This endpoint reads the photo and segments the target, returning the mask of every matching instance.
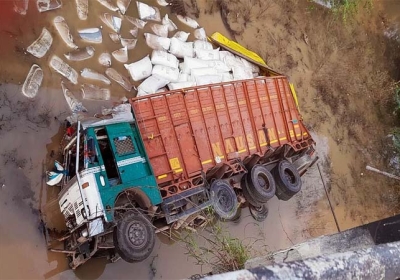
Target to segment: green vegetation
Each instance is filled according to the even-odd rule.
[[[373,6],[373,0],[330,0],[330,2],[332,6],[332,10],[334,14],[345,22],[352,19],[359,13],[360,9],[362,9],[371,10]]]

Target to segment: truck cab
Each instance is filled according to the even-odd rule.
[[[147,253],[150,254],[154,245],[154,229],[147,216],[149,211],[162,202],[161,196],[141,139],[132,117],[124,122],[115,123],[111,120],[103,120],[94,122],[78,123],[77,132],[63,150],[64,158],[63,165],[66,171],[62,184],[62,189],[59,195],[59,204],[61,212],[65,219],[70,236],[66,241],[66,250],[70,252],[70,264],[73,269],[81,264],[98,252],[102,242],[110,243],[110,237],[106,237],[112,233],[115,247],[119,244],[121,248],[113,248],[124,259],[128,261],[139,261],[147,257]],[[139,247],[143,245],[145,248],[145,255]],[[135,246],[139,249],[135,256]],[[121,233],[121,228],[127,232]],[[126,246],[133,243],[134,246]],[[137,209],[141,209],[140,213]]]

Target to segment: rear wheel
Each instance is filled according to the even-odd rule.
[[[137,262],[145,260],[152,252],[155,244],[155,231],[150,221],[143,214],[136,212],[129,212],[122,217],[118,222],[117,226],[114,230],[113,238],[115,247],[116,250],[123,260],[130,262]]]
[[[226,182],[219,179],[214,181],[211,185],[211,199],[214,210],[217,215],[222,219],[228,220],[232,220],[236,216],[238,208],[238,204],[237,197],[232,187]]]
[[[268,209],[266,205],[264,204],[260,206],[256,206],[250,205],[249,208],[251,215],[256,221],[261,222],[262,222],[267,218],[268,214]]]
[[[277,187],[276,190],[276,196],[281,200],[287,201],[294,195],[298,193],[301,189],[302,185],[301,177],[297,170],[290,162],[284,160],[280,162],[275,168],[273,172],[275,177]]]
[[[272,175],[266,167],[262,165],[255,165],[247,175],[248,189],[255,199],[257,201],[261,203],[265,203],[269,200],[275,195],[276,189],[275,181]]]
[[[263,204],[256,200],[256,199],[253,194],[250,190],[249,188],[250,188],[246,179],[246,175],[244,175],[241,181],[241,186],[243,193],[244,197],[248,203],[248,204],[256,206],[260,206]]]

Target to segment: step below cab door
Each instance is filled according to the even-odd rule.
[[[106,128],[111,147],[113,152],[115,161],[121,178],[122,184],[127,184],[136,180],[137,179],[152,175],[152,173],[146,160],[145,151],[141,150],[138,144],[139,136],[135,128],[134,130],[129,123],[122,123],[109,125]]]

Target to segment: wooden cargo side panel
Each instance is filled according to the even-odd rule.
[[[185,100],[190,122],[193,132],[194,138],[197,148],[199,157],[201,161],[202,169],[206,170],[214,166],[214,158],[212,150],[211,143],[202,109],[199,98],[200,98],[200,93],[196,90],[189,90],[185,95]]]
[[[133,107],[136,113],[137,122],[144,144],[145,148],[158,183],[161,183],[173,179],[172,174],[165,172],[169,169],[169,164],[168,159],[163,141],[160,132],[158,125],[157,120],[154,113],[152,104],[150,99],[146,99],[138,102],[133,102]]]
[[[200,174],[202,168],[201,165],[199,156],[197,151],[195,142],[193,138],[191,127],[187,113],[187,110],[185,102],[185,98],[183,94],[174,94],[166,96],[167,101],[167,105],[166,110],[169,110],[169,112],[172,117],[172,122],[174,127],[175,133],[175,137],[179,146],[177,147],[180,151],[180,155],[183,161],[182,169],[187,178]]]

